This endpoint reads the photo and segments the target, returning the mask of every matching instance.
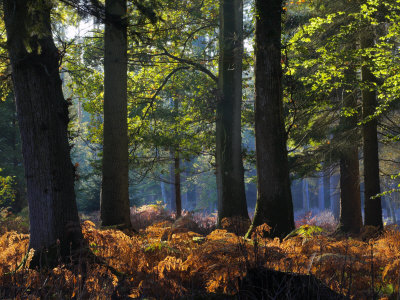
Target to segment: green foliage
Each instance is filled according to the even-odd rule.
[[[4,177],[0,175],[0,206],[3,206],[1,207],[12,205],[15,199],[16,193],[14,186],[15,182],[15,178],[8,176]],[[2,170],[0,168],[0,174]]]

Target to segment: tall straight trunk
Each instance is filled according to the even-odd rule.
[[[217,107],[216,138],[216,153],[217,175],[218,197],[218,217],[219,221],[226,217],[230,217],[239,216],[249,220],[245,195],[244,172],[241,150],[241,111],[242,89],[242,67],[243,45],[243,5],[242,0],[220,0],[220,51],[219,74],[219,87],[220,95]]]
[[[352,147],[343,152],[340,161],[340,187],[341,191],[340,196],[340,212],[339,225],[338,229],[342,232],[351,232],[358,233],[360,230],[362,225],[361,204],[360,196],[359,175],[358,146]]]
[[[303,208],[305,212],[308,212],[310,210],[309,199],[309,187],[307,179],[302,179],[302,190]]]
[[[119,225],[120,227],[131,228],[130,213],[128,177],[129,168],[128,163],[129,158],[128,149],[127,118],[127,22],[126,17],[127,9],[126,0],[106,0],[105,5],[106,15],[104,45],[105,49],[104,56],[104,129],[103,152],[102,184],[101,195],[101,220],[103,226]]]
[[[360,231],[362,224],[360,189],[360,183],[358,149],[359,134],[357,130],[357,124],[358,118],[356,113],[352,116],[348,117],[342,116],[340,120],[340,126],[346,137],[346,141],[340,150],[340,213],[338,231],[345,232],[351,232],[356,233]],[[344,94],[343,106],[355,109],[357,106],[357,100],[352,94]],[[353,79],[355,76],[354,72],[350,71],[346,75],[348,79]]]
[[[20,153],[19,144],[17,118],[17,113],[13,111],[12,122],[12,138],[11,136],[12,141],[13,159],[13,168],[14,172],[18,172],[18,166],[20,162],[19,153]],[[19,180],[14,181],[14,188],[16,192],[14,201],[12,204],[12,208],[14,212],[20,212],[26,204],[24,198],[23,183]],[[15,110],[15,98],[13,94],[13,104]]]
[[[64,100],[59,72],[59,58],[58,51],[53,41],[50,20],[50,5],[45,1],[40,1],[40,9],[37,2],[25,0],[3,0],[4,17],[7,33],[7,43],[12,69],[12,75],[21,137],[27,187],[27,195],[29,207],[30,231],[30,238],[29,247],[36,250],[31,266],[37,265],[41,262],[51,265],[57,263],[56,254],[58,250],[62,258],[67,258],[70,252],[80,247],[83,241],[75,198],[74,185],[74,172],[70,157],[70,147],[68,143],[67,127],[69,122],[67,102]],[[28,29],[34,26],[41,29],[40,35]]]
[[[176,211],[176,203],[175,198],[176,200],[175,187],[175,152],[173,148],[171,146],[170,153],[170,158],[172,161],[172,162],[169,167],[170,181],[170,187],[169,192],[170,190],[170,198],[169,209],[172,211]]]
[[[286,143],[286,134],[284,125],[282,95],[281,43],[281,24],[282,0],[255,0],[256,23],[255,44],[255,125],[256,147],[258,193],[254,219],[249,232],[256,226],[266,223],[271,227],[271,236],[284,237],[294,229],[294,222],[292,198],[290,185],[288,161]]]
[[[180,161],[179,152],[175,150],[174,165],[174,178],[175,196],[176,216],[177,219],[181,216],[182,208],[181,186],[181,178],[180,165]]]
[[[162,181],[160,181],[160,186],[161,194],[163,201],[163,203],[166,207],[168,203],[167,191],[166,193],[165,183]]]
[[[363,125],[363,142],[364,182],[365,186],[364,197],[364,201],[365,225],[376,226],[383,229],[381,199],[380,197],[372,198],[380,193],[379,160],[377,130],[377,118],[372,119],[367,121]],[[364,121],[374,113],[377,106],[376,91],[367,87],[362,90],[362,101],[363,117]],[[362,49],[369,48],[374,46],[374,32],[372,28],[367,28],[361,35],[360,45]],[[362,81],[366,86],[370,86],[375,80],[375,78],[368,66],[364,65],[361,70],[362,77]]]
[[[338,173],[334,173],[331,179],[332,179],[331,186],[332,186],[331,203],[331,209],[334,216],[336,220],[339,220],[340,216],[340,176]]]
[[[329,209],[331,206],[331,198],[330,200],[331,188],[330,181],[331,177],[329,169],[326,169],[324,172],[323,178],[324,192],[324,207],[325,209]]]
[[[323,173],[320,173],[321,177],[318,178],[318,208],[321,212],[322,211],[325,209],[325,203],[324,194],[325,196],[324,187],[325,189],[324,182],[324,178]]]

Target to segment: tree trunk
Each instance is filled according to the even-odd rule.
[[[130,217],[129,188],[129,179],[128,174],[129,170],[128,161],[129,157],[128,150],[127,117],[127,24],[126,15],[127,11],[126,0],[106,0],[105,4],[106,14],[105,32],[104,41],[105,45],[104,60],[104,126],[103,157],[101,201],[101,218],[103,226],[117,225],[127,228],[131,228]]]
[[[20,156],[21,150],[19,147],[19,143],[20,139],[18,135],[17,115],[15,103],[15,98],[12,92],[13,105],[12,128],[12,135],[11,140],[12,138],[13,162],[13,170],[16,177],[16,181],[14,183],[14,188],[16,192],[14,201],[12,204],[12,208],[15,213],[19,212],[26,206],[23,187],[25,185],[21,181],[21,177],[17,176],[18,171],[19,169],[19,165],[21,161]]]
[[[362,90],[362,98],[363,118],[366,122],[363,124],[363,128],[364,182],[365,187],[364,196],[364,201],[365,225],[376,226],[383,229],[381,197],[371,198],[380,193],[379,162],[377,130],[377,120],[376,118],[366,121],[367,118],[374,114],[377,104],[376,91],[370,89],[370,85],[375,81],[375,78],[368,66],[364,65],[361,70],[362,76],[362,81],[367,87]],[[362,49],[369,48],[374,46],[374,33],[372,28],[368,28],[362,33],[360,45]],[[366,62],[369,58],[365,58]]]
[[[302,190],[303,194],[302,193],[303,203],[303,208],[305,213],[310,211],[309,191],[309,186],[308,182],[306,178],[305,178],[303,179],[302,180],[302,186],[303,186]]]
[[[27,194],[30,218],[30,241],[29,248],[35,249],[35,255],[30,266],[36,266],[40,263],[46,263],[52,265],[57,263],[56,253],[59,251],[61,258],[67,258],[70,254],[70,250],[74,250],[80,247],[83,241],[75,198],[74,185],[74,170],[70,157],[70,147],[68,143],[67,127],[69,122],[67,102],[64,100],[59,72],[59,58],[58,51],[53,41],[50,20],[50,12],[51,8],[49,2],[43,1],[37,2],[25,0],[4,0],[4,16],[7,33],[7,43],[10,57],[20,132],[27,184]],[[41,29],[40,35],[28,29],[33,27]]]
[[[332,181],[331,186],[333,187],[333,191],[331,197],[331,209],[334,216],[336,220],[339,220],[340,216],[340,176],[338,173],[334,173],[332,177]]]
[[[175,198],[176,200],[175,187],[175,183],[174,185],[175,179],[175,152],[172,147],[170,150],[170,158],[172,161],[169,167],[170,175],[170,202],[169,209],[172,211],[176,211],[176,203]]]
[[[340,213],[338,231],[358,233],[361,229],[362,223],[360,189],[359,167],[358,150],[359,133],[357,129],[357,114],[350,116],[342,116],[340,120],[340,126],[343,131],[346,140],[341,149],[340,150]],[[357,99],[351,94],[344,94],[343,106],[355,109],[357,106]],[[346,76],[351,80],[355,75],[351,70]]]
[[[339,227],[337,228],[342,232],[352,232],[357,233],[361,230],[362,223],[361,206],[359,180],[359,170],[358,147],[352,147],[345,152],[342,152],[342,156],[340,160],[340,187],[341,191]]]
[[[181,186],[181,180],[180,163],[179,152],[175,150],[174,165],[174,175],[175,197],[176,217],[177,218],[181,217],[182,207]]]
[[[220,221],[226,217],[230,217],[239,216],[245,219],[249,219],[245,194],[244,175],[244,171],[241,150],[241,110],[242,88],[242,66],[243,44],[243,4],[241,0],[221,0],[220,5],[220,51],[219,74],[219,87],[220,95],[217,107],[216,138],[216,153],[217,175],[218,197],[218,220]]]
[[[292,198],[290,184],[286,142],[286,135],[283,116],[282,89],[281,48],[281,22],[282,0],[255,0],[256,23],[255,44],[255,89],[256,93],[255,104],[255,125],[256,147],[258,193],[254,219],[249,232],[256,226],[266,223],[271,227],[271,236],[284,237],[294,229],[294,222]]]
[[[329,209],[331,206],[331,201],[330,197],[331,191],[330,178],[331,178],[329,169],[326,169],[324,172],[323,178],[324,192],[324,204],[325,209]]]
[[[318,208],[320,212],[325,210],[325,203],[324,194],[325,196],[324,187],[324,176],[322,172],[320,173],[321,177],[318,178]]]

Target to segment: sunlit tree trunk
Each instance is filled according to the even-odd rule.
[[[117,225],[123,228],[131,228],[130,220],[129,187],[128,145],[127,122],[127,22],[126,15],[127,11],[126,0],[106,0],[105,5],[106,15],[104,43],[105,50],[104,55],[104,129],[103,152],[102,184],[101,195],[101,220],[103,226],[108,226]]]
[[[364,185],[365,183],[364,201],[365,225],[376,226],[383,229],[381,199],[380,197],[372,198],[380,193],[379,160],[377,130],[377,119],[375,118],[368,120],[366,119],[374,114],[377,104],[376,91],[371,89],[370,85],[375,81],[375,77],[368,66],[364,65],[361,70],[362,76],[362,81],[367,87],[362,90],[362,100],[363,118],[365,122],[363,125],[363,139]],[[374,46],[374,33],[372,28],[367,28],[361,35],[360,47],[363,49],[369,48]],[[364,63],[368,62],[369,58],[365,58]]]
[[[74,172],[70,157],[70,147],[68,143],[67,128],[69,120],[67,103],[64,99],[62,91],[62,84],[59,74],[59,59],[58,50],[53,41],[50,20],[50,14],[51,6],[49,1],[3,0],[4,17],[7,33],[7,42],[12,69],[12,75],[21,137],[27,187],[27,195],[29,207],[30,227],[30,239],[29,248],[35,249],[35,255],[31,263],[31,267],[41,264],[56,265],[58,252],[65,261],[72,251],[80,247],[83,241],[75,198],[74,185]],[[41,32],[29,31],[33,27],[40,28]]]
[[[255,125],[256,147],[258,193],[254,219],[249,232],[256,226],[266,223],[271,227],[271,236],[284,237],[294,229],[294,222],[292,198],[290,185],[288,161],[286,143],[286,135],[283,116],[282,86],[281,51],[281,22],[282,0],[255,0],[255,7],[256,28],[255,39]]]
[[[242,67],[243,45],[243,4],[241,0],[220,0],[220,51],[219,74],[219,100],[217,106],[216,139],[217,187],[218,185],[218,217],[219,221],[226,217],[230,217],[239,216],[249,220],[245,195],[244,172],[241,150],[241,111],[242,89]]]

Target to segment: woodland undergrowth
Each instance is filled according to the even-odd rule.
[[[375,237],[371,228],[366,228],[360,236],[347,237],[343,236],[332,236],[328,230],[334,227],[328,220],[324,226],[318,227],[314,224],[316,219],[307,216],[298,222],[299,229],[291,237],[284,240],[263,238],[265,231],[270,230],[266,224],[258,227],[251,239],[246,239],[224,229],[216,229],[212,227],[214,217],[188,214],[184,217],[183,225],[166,240],[161,240],[166,231],[170,230],[174,220],[161,208],[147,206],[136,210],[132,220],[138,224],[139,234],[131,235],[120,231],[100,229],[93,221],[87,220],[82,223],[83,233],[92,252],[123,275],[117,277],[105,265],[87,264],[85,273],[81,270],[86,258],[84,256],[80,265],[61,265],[51,270],[29,270],[30,252],[26,265],[18,269],[27,252],[29,235],[15,231],[6,231],[0,238],[0,298],[33,299],[135,299],[176,299],[193,295],[204,295],[205,300],[211,293],[230,295],[237,294],[239,286],[239,278],[245,277],[247,268],[261,265],[276,270],[306,274],[313,274],[332,289],[353,299],[397,299],[400,280],[400,233],[395,226],[387,226],[383,234]],[[190,223],[196,221],[198,232],[192,232]],[[186,231],[185,221],[188,225]]]

